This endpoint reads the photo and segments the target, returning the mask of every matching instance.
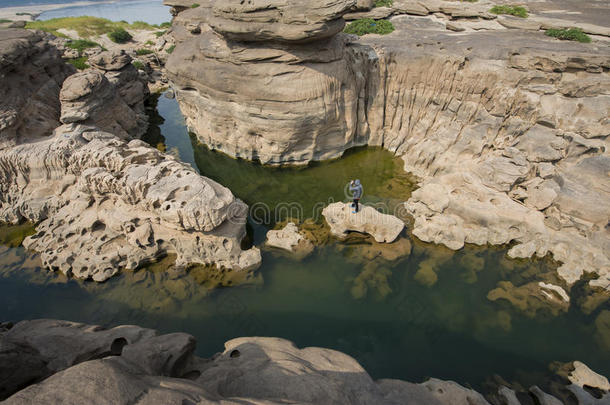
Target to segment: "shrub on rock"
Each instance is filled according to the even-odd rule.
[[[370,18],[364,18],[352,22],[345,28],[344,32],[350,34],[355,34],[361,36],[368,34],[375,34],[384,35],[389,34],[394,31],[395,28],[391,22],[387,20],[374,20]]]
[[[113,42],[120,44],[126,43],[132,39],[132,35],[124,29],[120,28],[116,30],[109,33],[108,36]]]

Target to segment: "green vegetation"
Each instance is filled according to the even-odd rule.
[[[395,28],[391,22],[386,20],[375,20],[368,18],[353,21],[352,23],[348,24],[344,31],[346,33],[351,34],[355,34],[361,36],[372,33],[376,34],[385,35],[393,32]]]
[[[177,46],[173,45],[169,47],[166,52],[169,54],[172,54],[175,49],[175,47]]]
[[[496,14],[504,14],[511,15],[522,18],[527,18],[528,14],[527,9],[521,6],[500,5],[496,5],[490,9],[490,12]]]
[[[586,34],[579,28],[575,28],[563,29],[549,29],[545,31],[545,35],[556,38],[562,40],[568,40],[577,41],[583,43],[587,43],[591,42],[591,38]]]
[[[152,50],[141,48],[143,49],[140,49],[136,50],[136,55],[140,56],[147,55],[154,53]]]
[[[144,30],[152,30],[171,26],[171,23],[166,22],[159,25],[152,25],[142,21],[136,21],[131,24],[125,21],[115,22],[102,18],[87,16],[82,16],[78,17],[73,17],[57,18],[44,21],[33,21],[27,23],[26,28],[42,30],[58,36],[66,37],[57,31],[60,29],[75,30],[80,38],[85,38],[107,34],[121,29]]]
[[[109,33],[108,36],[112,41],[119,44],[123,44],[129,41],[133,38],[131,34],[124,29],[120,28],[116,30]]]
[[[393,0],[376,0],[374,4],[374,7],[391,7],[393,4]]]
[[[34,14],[27,12],[17,12],[16,15],[19,16],[33,16]]]
[[[6,19],[0,19],[0,23],[9,23],[13,21]]]
[[[198,8],[200,5],[201,4],[195,3],[191,5],[191,8]]]
[[[70,48],[75,49],[81,54],[86,49],[97,47],[101,47],[102,46],[97,43],[86,39],[81,39],[77,40],[71,40],[66,43],[66,46]]]
[[[171,22],[165,22],[159,25],[158,24],[158,28],[170,28],[172,24]]]
[[[144,64],[141,62],[137,60],[134,60],[132,63],[134,67],[135,67],[139,70],[144,70],[145,68]]]
[[[152,46],[153,44],[154,46],[154,42],[150,40],[149,39],[146,43],[146,45]]]
[[[155,34],[158,38],[164,35],[166,35],[164,34],[168,31],[159,31],[155,32]]]
[[[89,68],[89,65],[86,63],[88,59],[86,56],[80,56],[82,57],[71,59],[67,59],[66,62],[72,65],[79,70],[83,70]]]
[[[15,247],[21,246],[24,239],[28,236],[30,236],[36,233],[34,224],[28,222],[18,225],[13,225],[5,224],[0,222],[0,245],[4,246]]]

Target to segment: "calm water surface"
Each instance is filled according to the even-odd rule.
[[[301,262],[273,251],[263,250],[263,264],[248,285],[208,291],[197,272],[174,276],[170,257],[136,273],[126,272],[103,284],[75,281],[40,269],[38,257],[20,247],[8,247],[23,229],[2,228],[0,234],[0,319],[59,318],[111,326],[128,323],[159,329],[163,332],[185,331],[197,337],[199,354],[205,357],[222,350],[224,341],[239,336],[276,336],[294,340],[298,346],[320,346],[336,349],[354,356],[374,378],[397,378],[420,382],[430,376],[452,380],[484,390],[486,382],[493,374],[523,385],[544,384],[550,362],[579,359],[603,374],[610,375],[610,308],[607,302],[586,315],[580,310],[577,299],[567,311],[539,301],[522,312],[504,300],[490,301],[486,295],[505,279],[518,286],[540,279],[552,279],[554,267],[548,260],[516,261],[506,259],[506,249],[468,247],[458,252],[415,241],[405,234],[400,243],[385,251],[368,239],[354,237],[345,242],[330,241]],[[176,101],[160,97],[154,126],[147,140],[192,164],[203,174],[221,182],[249,204],[263,204],[273,210],[281,202],[299,202],[304,213],[315,212],[316,202],[343,199],[343,185],[353,177],[362,178],[368,203],[384,203],[393,208],[413,190],[412,179],[401,171],[401,162],[382,149],[361,149],[350,152],[342,159],[297,169],[275,169],[233,159],[206,149],[188,135]],[[252,220],[250,226],[256,244],[260,244],[269,226]]]

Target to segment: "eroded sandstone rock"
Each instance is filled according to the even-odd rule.
[[[366,205],[361,205],[360,210],[356,213],[352,213],[353,209],[350,204],[338,202],[325,207],[322,213],[326,221],[331,226],[331,233],[335,236],[342,238],[346,237],[347,232],[352,231],[369,234],[378,242],[390,243],[395,241],[404,228],[404,222],[398,218],[391,215],[381,213],[374,208]]]
[[[288,222],[285,227],[279,230],[270,230],[267,234],[266,246],[278,248],[295,254],[299,257],[302,258],[308,255],[313,251],[314,247],[313,243],[307,239],[304,235],[300,233],[297,225],[292,222]]]
[[[0,88],[2,88],[2,96],[0,100],[0,150],[44,136],[50,136],[55,127],[59,126],[60,104],[58,97],[62,84],[66,77],[76,70],[62,60],[59,51],[46,41],[43,33],[19,29],[0,29]]]

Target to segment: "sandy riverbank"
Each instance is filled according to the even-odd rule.
[[[14,21],[32,21],[38,17],[42,13],[48,11],[67,7],[82,6],[110,3],[115,2],[112,0],[107,0],[109,1],[101,2],[84,1],[69,3],[50,4],[38,5],[22,6],[12,7],[0,7],[0,19],[6,19]]]

